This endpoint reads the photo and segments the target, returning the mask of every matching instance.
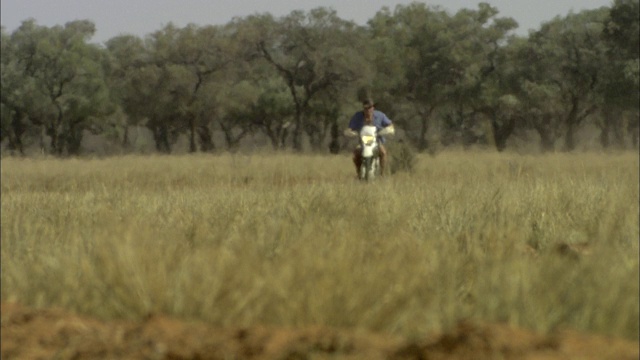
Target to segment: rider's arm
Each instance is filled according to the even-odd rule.
[[[379,134],[378,138],[381,144],[384,144],[385,140],[383,135],[389,135],[394,133],[395,132],[392,121],[385,114],[381,112],[378,112],[378,120],[380,125],[379,126],[378,131],[379,129]]]
[[[385,127],[392,125],[393,125],[392,121],[388,118],[386,114],[382,113],[381,112],[382,116],[382,126]]]
[[[362,112],[356,112],[352,117],[350,120],[348,128],[354,131],[358,131],[359,125],[358,127],[359,118],[359,114],[361,118],[361,116]]]

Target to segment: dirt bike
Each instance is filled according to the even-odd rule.
[[[359,148],[361,152],[362,162],[359,172],[359,180],[369,181],[373,180],[380,175],[380,164],[379,149],[378,136],[389,136],[394,134],[395,132],[393,125],[388,126],[379,131],[377,130],[376,126],[370,125],[366,125],[357,133],[350,129],[346,129],[344,134],[349,137],[353,137],[358,136],[359,140]]]

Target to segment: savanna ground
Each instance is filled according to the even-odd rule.
[[[450,152],[433,157],[419,156],[412,172],[399,172],[369,185],[357,182],[348,156],[258,155],[130,156],[99,159],[1,159],[1,239],[2,359],[61,358],[208,359],[638,359],[639,327],[639,161],[637,153],[528,155]]]

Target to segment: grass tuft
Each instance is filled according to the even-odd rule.
[[[264,324],[296,326],[314,324],[362,328],[413,337],[448,328],[462,319],[505,322],[545,332],[566,327],[636,340],[639,335],[638,154],[560,154],[540,156],[452,152],[433,157],[416,155],[412,173],[401,172],[367,185],[354,180],[349,156],[263,155],[128,156],[96,160],[3,158],[1,172],[2,207],[1,216],[1,301],[16,301],[36,307],[57,306],[104,318],[140,318],[158,312],[222,326]]]

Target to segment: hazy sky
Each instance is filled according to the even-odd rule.
[[[297,9],[306,11],[321,6],[334,8],[340,18],[364,25],[377,11],[386,6],[393,10],[397,4],[410,4],[411,0],[286,0],[142,0],[0,0],[0,23],[9,33],[16,29],[25,19],[34,18],[38,25],[46,26],[63,25],[67,22],[82,19],[90,20],[96,25],[97,31],[92,41],[102,42],[121,34],[133,34],[141,37],[160,29],[170,22],[180,27],[192,23],[200,25],[228,23],[233,17],[268,12],[276,16],[284,16]],[[541,23],[552,19],[558,15],[563,16],[569,13],[612,5],[613,0],[484,0],[499,10],[499,17],[511,17],[519,23],[518,34],[526,35],[529,29],[538,29]],[[463,8],[477,9],[478,0],[430,0],[424,2],[430,5],[437,5],[453,13]]]

